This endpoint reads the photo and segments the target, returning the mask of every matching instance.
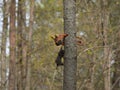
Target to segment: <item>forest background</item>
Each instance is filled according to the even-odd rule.
[[[53,40],[52,40],[51,36],[58,34],[64,33],[63,6],[63,1],[61,0],[4,0],[0,0],[0,89],[3,90],[15,90],[13,89],[20,90],[62,90],[63,84],[63,66],[61,66],[56,69],[55,60],[59,51],[60,47],[55,45]],[[77,90],[120,90],[120,60],[120,9],[119,11],[120,5],[120,0],[76,0],[76,22],[77,36],[81,37],[84,44],[77,47]]]

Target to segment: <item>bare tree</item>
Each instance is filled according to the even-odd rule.
[[[30,53],[32,49],[31,50],[32,46],[31,48],[32,44],[32,35],[33,29],[34,15],[34,3],[35,1],[34,0],[30,0],[30,13],[29,26],[28,40],[28,45],[27,58],[27,64],[26,62],[27,66],[26,69],[27,67],[27,72],[26,85],[26,89],[24,90],[30,90],[31,86],[31,53]]]
[[[65,42],[65,49],[64,64],[64,77],[63,90],[76,90],[76,79],[77,63],[77,55],[76,40],[76,19],[75,21],[76,17],[76,1],[74,0],[65,0],[63,1],[64,7],[64,30],[67,35],[68,33],[68,37],[66,37]]]
[[[5,86],[2,86],[6,84],[6,71],[7,67],[6,69],[7,64],[6,61],[7,63],[6,56],[6,44],[7,38],[8,24],[8,14],[7,10],[8,12],[7,7],[7,1],[5,0],[3,0],[4,5],[3,8],[3,27],[2,36],[1,49],[1,80],[2,88],[5,88]]]
[[[104,53],[104,66],[103,64],[104,72],[104,86],[105,90],[110,90],[111,83],[110,82],[110,57],[109,59],[110,53],[110,49],[108,45],[108,37],[109,23],[109,13],[107,7],[108,9],[108,1],[106,0],[101,0],[101,26],[103,38]]]
[[[20,90],[24,90],[24,84],[25,86],[24,80],[25,82],[24,78],[25,80],[25,74],[24,69],[25,71],[24,67],[25,68],[26,59],[23,60],[23,56],[26,52],[25,51],[23,55],[23,49],[25,49],[25,45],[23,43],[26,38],[25,39],[23,35],[25,32],[24,33],[25,29],[25,12],[24,14],[25,10],[24,7],[25,9],[25,1],[23,0],[18,0],[18,7],[17,20],[18,24],[16,25],[18,25],[17,30],[17,88]]]
[[[16,55],[16,35],[15,20],[15,8],[16,0],[11,0],[10,7],[10,33],[9,31],[10,37],[9,35],[10,41],[10,55],[9,70],[9,90],[15,90],[15,78],[16,80],[15,75],[16,72],[15,71]]]

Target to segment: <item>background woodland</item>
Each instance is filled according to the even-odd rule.
[[[56,46],[54,42],[51,37],[56,34],[60,34],[64,33],[64,23],[63,16],[64,18],[63,9],[63,0],[0,0],[0,90],[62,90],[63,84],[63,66],[56,68],[55,60],[59,51],[60,46]],[[120,0],[76,0],[76,22],[77,36],[82,38],[83,45],[77,45],[77,90],[120,90],[120,41]]]

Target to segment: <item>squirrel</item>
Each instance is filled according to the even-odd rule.
[[[57,35],[54,35],[54,38],[53,36],[51,37],[54,41],[56,46],[60,46],[60,45],[64,46],[64,42],[65,38],[69,35],[67,34],[61,34]],[[62,58],[64,58],[64,54],[65,52],[62,48],[61,46],[61,49],[59,51],[56,59],[55,62],[58,68],[58,66],[63,66],[64,65],[62,61]],[[77,45],[82,45],[82,42],[80,37],[76,37],[76,41]]]

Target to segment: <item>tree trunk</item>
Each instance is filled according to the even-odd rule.
[[[23,32],[25,29],[25,19],[24,12],[25,8],[24,10],[25,6],[23,5],[25,4],[24,0],[19,0],[18,3],[18,11],[17,18],[18,16],[17,21],[18,19],[17,23],[18,21],[18,26],[17,30],[18,28],[17,33],[17,59],[18,57],[17,62],[17,86],[18,90],[24,90],[24,84],[25,86],[24,79],[25,71],[24,73],[25,59],[23,62],[23,47],[24,49],[23,43],[24,39],[23,38]]]
[[[16,73],[15,70],[16,66],[15,68],[16,58],[16,36],[15,21],[15,4],[16,4],[15,0],[11,0],[10,7],[10,34],[9,32],[10,36],[9,39],[10,37],[10,56],[9,71],[9,90],[15,90],[15,78],[16,80],[15,73]]]
[[[75,0],[65,0],[63,1],[64,7],[64,30],[67,35],[68,33],[68,37],[66,37],[65,42],[65,49],[64,64],[64,79],[63,86],[63,90],[76,90],[76,80],[77,64],[77,54],[76,39],[76,19],[75,21],[76,17],[76,4]]]
[[[8,24],[8,17],[7,6],[7,2],[4,0],[3,1],[4,5],[3,12],[3,19],[4,17],[3,22],[3,27],[2,36],[1,49],[1,82],[2,86],[1,84],[2,87],[0,88],[5,89],[6,81],[6,73],[7,67],[6,69],[7,65],[6,54],[6,42],[7,38]],[[4,86],[3,87],[3,85],[4,85]]]
[[[27,72],[26,74],[26,69],[27,65],[26,67],[27,55],[27,38],[26,25],[26,7],[25,9],[26,1],[25,0],[21,0],[23,1],[22,6],[22,11],[23,9],[22,13],[23,19],[22,21],[23,23],[22,29],[23,27],[22,34],[22,53],[23,67],[23,77],[22,75],[23,83],[23,90],[25,90],[26,82],[26,76]]]
[[[26,89],[24,90],[30,90],[31,88],[31,53],[30,53],[32,49],[31,50],[32,46],[31,48],[32,44],[32,33],[33,29],[34,15],[34,3],[35,1],[34,0],[30,0],[30,14],[29,27],[28,40],[28,47],[27,60],[27,72],[26,85]]]
[[[104,86],[105,90],[110,90],[111,83],[110,80],[110,57],[109,59],[110,53],[110,49],[108,45],[108,32],[109,28],[108,30],[109,26],[108,27],[109,23],[109,13],[107,9],[108,7],[107,8],[108,4],[107,0],[102,0],[101,3],[101,27],[103,36],[103,40],[104,52],[104,63],[103,67],[104,71]]]

